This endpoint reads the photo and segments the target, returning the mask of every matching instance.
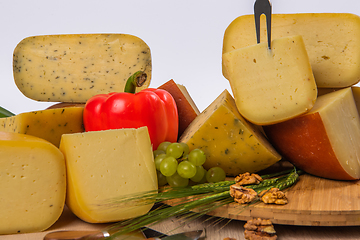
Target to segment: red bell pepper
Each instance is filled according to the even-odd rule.
[[[151,88],[144,89],[134,94],[136,86],[141,86],[146,80],[146,74],[140,71],[130,77],[125,87],[125,92],[121,92],[105,94],[100,94],[92,97],[86,102],[83,115],[83,119],[85,131],[95,131],[111,129],[130,128],[137,128],[147,126],[154,151],[160,143],[166,141],[173,142],[177,142],[178,126],[178,115],[176,103],[171,94],[164,90]]]

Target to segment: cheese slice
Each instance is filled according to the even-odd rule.
[[[32,99],[40,101],[67,102],[84,102],[91,97],[97,94],[113,92],[123,92],[127,79],[137,71],[141,70],[147,73],[148,80],[139,90],[148,87],[150,83],[152,66],[150,49],[142,39],[128,34],[71,34],[67,35],[45,35],[29,37],[24,39],[16,46],[13,56],[13,69],[15,82],[17,86],[24,95]]]
[[[84,130],[82,118],[83,114],[83,107],[66,107],[62,108],[58,108],[23,113],[10,117],[4,118],[0,118],[0,131],[20,133],[34,136],[42,138],[52,143],[58,147],[60,143],[61,135],[65,133],[70,133],[83,132]]]
[[[320,96],[312,110],[306,114],[279,124],[264,126],[265,133],[269,138],[271,142],[282,155],[286,159],[301,169],[311,174],[322,177],[341,180],[352,180],[360,178],[360,121],[351,88],[346,88]]]
[[[309,111],[313,106],[317,97],[317,87],[312,73],[311,68],[305,47],[301,36],[295,36],[276,39],[272,42],[272,48],[269,52],[266,42],[255,45],[239,49],[223,54],[223,59],[224,65],[227,70],[232,91],[239,111],[245,118],[253,123],[260,125],[266,125],[284,121]]]
[[[188,143],[190,150],[197,148],[202,149],[206,155],[206,161],[203,166],[207,169],[217,166],[222,167],[228,176],[234,176],[246,172],[256,172],[264,169],[279,161],[281,157],[266,139],[258,127],[248,122],[241,116],[236,107],[234,100],[227,90],[224,90],[189,126],[178,141]]]
[[[32,136],[14,133],[0,132],[0,216],[0,234],[9,234],[35,232],[43,231],[53,225],[61,215],[65,203],[66,183],[66,174],[64,157],[60,150],[50,143],[45,140]]]
[[[60,149],[65,155],[67,170],[68,183],[66,204],[76,216],[85,221],[91,223],[112,222],[139,216],[147,213],[151,208],[153,204],[135,206],[136,202],[128,202],[120,205],[114,204],[114,200],[119,198],[149,191],[156,191],[158,186],[157,177],[150,139],[146,126],[138,129],[121,129],[70,134],[64,134],[61,140]]]
[[[310,61],[317,85],[322,88],[337,87],[347,87],[356,84],[360,79],[360,46],[358,43],[360,40],[360,17],[356,15],[347,13],[302,13],[298,14],[272,14],[272,39],[298,35],[303,37]],[[244,15],[235,19],[227,28],[224,35],[223,44],[223,53],[248,46],[256,44],[256,37],[254,19],[253,15]],[[261,42],[266,42],[267,38],[265,16],[261,15]],[[223,73],[226,78],[230,77],[223,67]]]

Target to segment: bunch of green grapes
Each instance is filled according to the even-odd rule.
[[[190,180],[195,183],[216,182],[225,180],[226,176],[224,170],[219,167],[215,167],[208,170],[205,170],[203,166],[206,160],[206,154],[200,149],[194,149],[189,152],[189,146],[185,143],[178,143],[162,142],[154,152],[155,165],[157,170],[159,187],[168,184],[173,187],[185,187],[189,185]]]

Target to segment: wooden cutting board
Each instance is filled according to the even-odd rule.
[[[360,226],[360,181],[338,181],[325,179],[305,174],[300,176],[300,179],[293,187],[286,191],[286,195],[289,201],[288,205],[270,205],[261,203],[244,208],[240,204],[234,203],[219,208],[214,211],[209,213],[209,215],[240,220],[248,220],[255,217],[268,218],[275,224],[317,226]]]

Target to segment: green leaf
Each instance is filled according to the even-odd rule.
[[[15,114],[1,107],[0,108],[0,118],[15,116]]]

